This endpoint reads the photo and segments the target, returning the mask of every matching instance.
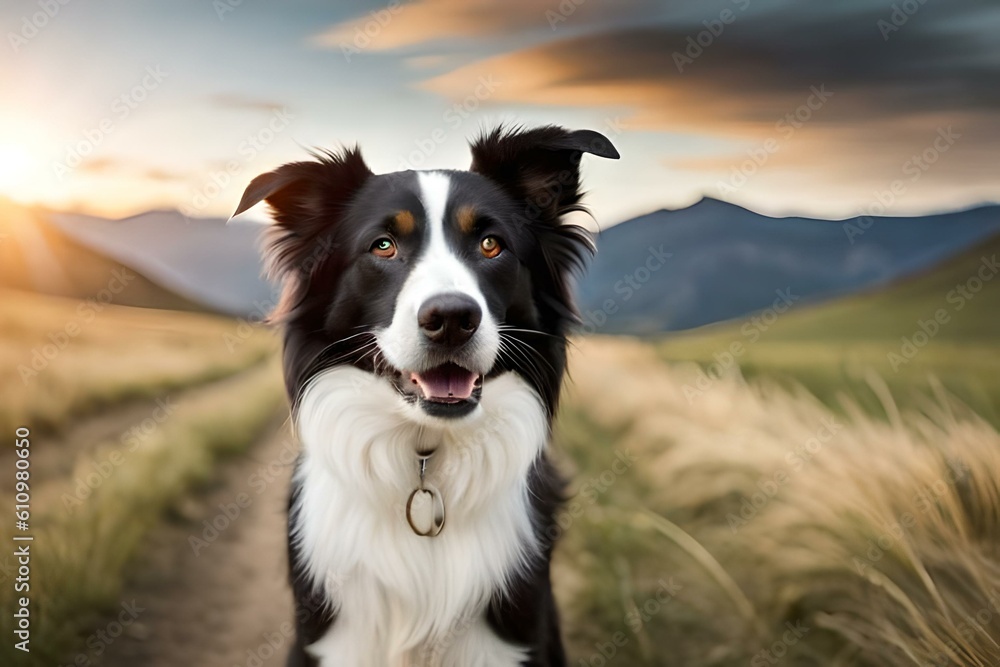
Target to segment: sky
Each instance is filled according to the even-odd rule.
[[[136,3],[119,0],[12,0],[0,5],[0,197],[118,218],[153,208],[178,208],[191,216],[229,216],[251,177],[307,155],[307,148],[358,144],[374,171],[468,167],[468,141],[496,123],[555,124],[601,131],[619,148],[622,160],[584,159],[590,207],[603,226],[657,209],[685,207],[708,195],[773,215],[797,214],[836,219],[861,214],[909,215],[951,210],[1000,200],[1000,7],[984,0],[684,0],[680,1],[624,0],[428,0],[356,2],[213,0]]]

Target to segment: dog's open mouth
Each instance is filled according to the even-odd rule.
[[[438,416],[457,416],[468,413],[478,404],[483,384],[483,375],[449,362],[419,372],[411,371],[402,373],[403,392],[417,398],[427,413]]]

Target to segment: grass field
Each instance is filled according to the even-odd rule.
[[[244,450],[285,410],[273,335],[228,319],[184,313],[105,306],[88,318],[82,317],[80,302],[11,292],[3,294],[0,319],[5,333],[0,350],[4,375],[0,422],[12,441],[15,427],[26,426],[31,430],[30,525],[33,538],[30,581],[32,628],[30,657],[14,650],[11,640],[0,645],[0,664],[94,664],[102,649],[90,633],[118,611],[123,580],[144,536],[162,520],[166,512],[212,474],[222,456]],[[4,610],[14,610],[16,563],[9,553],[0,559],[0,603]],[[5,474],[0,486],[6,506],[13,507],[14,447],[3,451]],[[0,633],[13,638],[13,615],[5,612],[0,621]],[[52,344],[43,362],[31,367],[32,351]],[[6,544],[12,544],[13,519],[4,522],[0,535]],[[54,342],[52,332],[67,334],[62,344]],[[33,374],[19,375],[17,366],[32,368]],[[76,322],[79,330],[69,335],[67,325]]]
[[[762,377],[748,383],[734,374],[717,380],[693,403],[684,389],[703,374],[696,365],[667,365],[654,346],[624,339],[582,340],[571,362],[574,376],[556,438],[574,475],[573,497],[559,521],[566,528],[554,575],[564,604],[573,665],[634,665],[723,667],[775,665],[1000,665],[1000,439],[994,427],[943,393],[908,407],[895,404],[886,385],[873,380],[871,392],[884,400],[880,417],[846,399],[836,412],[802,390],[794,392]]]
[[[1000,666],[1000,439],[998,435],[1000,282],[981,277],[981,288],[957,299],[997,249],[986,245],[938,271],[883,291],[651,341],[598,337],[576,340],[570,363],[572,374],[555,434],[560,461],[573,479],[553,571],[573,667],[612,665],[710,667],[765,666]],[[233,453],[245,451],[285,409],[271,334],[211,316],[105,307],[59,347],[51,338],[80,317],[79,302],[10,293],[0,307],[4,380],[0,423],[10,432],[23,422],[33,427],[32,527],[37,537],[33,566],[33,661],[15,662],[8,643],[0,651],[0,664],[100,664],[101,644],[91,645],[94,630],[119,613],[125,573],[144,566],[135,560],[143,539]],[[49,343],[59,349],[27,382],[16,368]],[[11,607],[11,560],[0,557],[3,609]],[[169,416],[133,437],[161,405],[170,405]],[[0,631],[10,637],[12,618],[3,616]],[[11,498],[10,479],[0,480],[3,498]]]
[[[689,667],[853,665],[888,666],[1000,665],[1000,472],[1000,278],[996,277],[1000,240],[995,239],[929,273],[872,293],[779,312],[783,308],[657,340],[595,339],[582,340],[571,364],[574,378],[557,433],[574,473],[578,517],[569,516],[557,577],[568,604],[572,665],[683,665]],[[615,463],[625,451],[630,464]]]
[[[0,290],[0,428],[5,433],[24,423],[36,430],[56,431],[73,423],[74,419],[124,401],[155,396],[163,392],[225,377],[265,358],[277,348],[273,336],[231,319],[183,312],[118,307],[95,300],[60,299],[11,290]]]

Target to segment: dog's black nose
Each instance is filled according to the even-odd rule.
[[[482,312],[475,300],[464,294],[452,293],[431,297],[420,307],[417,316],[419,326],[425,337],[432,342],[443,345],[455,347],[468,341],[480,325],[482,318]]]

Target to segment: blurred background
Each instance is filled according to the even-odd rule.
[[[554,573],[572,665],[920,665],[1000,665],[1000,187],[1000,7],[976,0],[855,0],[827,4],[792,0],[560,0],[265,3],[259,0],[152,3],[15,0],[0,7],[4,38],[0,68],[0,424],[8,443],[30,430],[30,528],[3,521],[2,538],[30,532],[30,654],[14,648],[20,565],[9,548],[0,555],[1,663],[16,665],[280,665],[291,640],[291,599],[284,582],[284,503],[296,444],[289,433],[274,332],[259,324],[274,304],[275,288],[263,279],[256,244],[267,217],[261,207],[225,224],[249,179],[316,148],[358,144],[375,172],[469,166],[468,139],[499,122],[598,129],[623,155],[618,162],[585,159],[583,169],[599,252],[577,289],[582,319],[554,448],[572,482]],[[0,494],[14,506],[16,454],[12,444],[0,451]]]

